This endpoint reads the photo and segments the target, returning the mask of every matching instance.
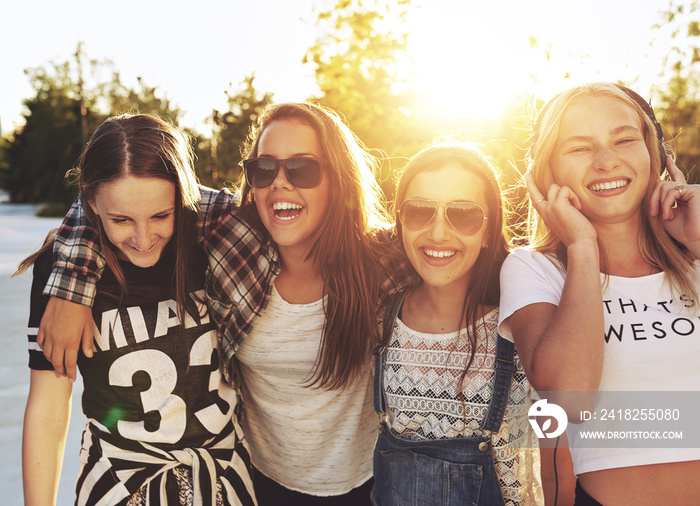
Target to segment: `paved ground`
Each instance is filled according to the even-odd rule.
[[[60,220],[33,217],[33,206],[0,203],[0,351],[0,434],[0,490],[2,494],[2,505],[19,506],[23,505],[21,458],[22,421],[29,384],[29,370],[27,366],[26,329],[29,307],[29,293],[31,285],[31,274],[10,278],[20,260],[33,251],[41,244],[47,232],[59,224]],[[80,446],[80,436],[85,423],[80,406],[80,395],[83,383],[77,382],[74,388],[72,416],[66,448],[66,457],[59,492],[58,505],[72,505],[74,500],[74,485],[79,467],[78,454]]]

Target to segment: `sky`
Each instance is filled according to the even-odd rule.
[[[254,72],[257,90],[273,92],[275,101],[304,100],[316,91],[312,67],[301,65],[305,52],[315,41],[317,12],[337,3],[333,0],[200,0],[196,2],[149,0],[127,0],[107,2],[80,0],[25,0],[4,2],[0,19],[0,119],[4,136],[22,124],[23,101],[35,95],[23,70],[72,60],[80,41],[87,59],[110,60],[127,85],[134,85],[138,76],[186,112],[180,124],[206,132],[205,119],[215,110],[226,106],[226,90],[237,87],[244,77]],[[409,53],[414,65],[413,85],[423,91],[426,102],[438,115],[467,110],[477,116],[496,115],[509,97],[521,89],[546,99],[579,82],[598,80],[620,80],[633,85],[645,97],[653,85],[663,84],[661,59],[669,44],[650,28],[658,21],[658,9],[667,5],[665,0],[412,0],[416,7],[404,25],[410,30]],[[531,47],[531,36],[537,39],[536,48]]]

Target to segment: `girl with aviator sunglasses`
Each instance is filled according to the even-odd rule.
[[[375,455],[373,500],[376,505],[443,504],[513,505],[542,503],[537,450],[529,450],[527,411],[524,401],[530,387],[512,343],[497,335],[499,287],[498,274],[507,251],[503,225],[502,199],[493,164],[475,147],[467,144],[439,144],[424,149],[412,158],[399,180],[396,195],[397,231],[406,254],[422,282],[395,296],[384,313],[382,344],[376,352],[375,408],[383,417]]]
[[[394,254],[382,238],[390,227],[373,171],[376,162],[334,112],[314,105],[296,103],[271,105],[257,121],[246,148],[240,207],[214,223],[205,215],[204,228],[208,231],[203,244],[210,258],[206,299],[218,324],[225,377],[236,384],[243,398],[242,422],[256,471],[254,481],[259,504],[369,504],[372,470],[372,455],[378,423],[372,405],[370,343],[379,341],[377,306],[387,292],[398,287],[387,275]],[[75,226],[66,242],[78,242],[78,248],[60,250],[60,258],[88,256],[94,247],[79,239],[86,229]],[[51,292],[64,296],[69,289]]]

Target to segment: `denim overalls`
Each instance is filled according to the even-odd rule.
[[[386,357],[386,347],[404,297],[403,293],[394,299],[387,309],[384,318],[384,346],[375,350],[374,406],[376,411],[383,417],[374,454],[374,487],[372,491],[372,502],[379,506],[450,506],[455,505],[494,506],[505,505],[496,471],[490,433],[499,431],[509,397],[512,377],[515,370],[514,357],[514,344],[499,336],[497,343],[493,393],[487,414],[480,426],[484,434],[476,437],[429,440],[406,440],[393,435],[387,423],[386,402],[384,391],[384,368]]]

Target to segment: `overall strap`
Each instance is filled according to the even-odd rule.
[[[384,393],[384,376],[383,372],[386,354],[386,350],[389,344],[395,321],[401,308],[406,292],[397,293],[386,306],[382,322],[382,345],[377,347],[374,352],[375,358],[374,393],[374,408],[376,412],[382,415],[386,413],[386,405]]]
[[[514,358],[515,350],[514,343],[504,338],[497,334],[496,359],[494,364],[493,387],[493,391],[487,414],[481,424],[481,428],[493,432],[499,432],[505,411],[510,395],[511,382],[515,371],[515,365]]]

